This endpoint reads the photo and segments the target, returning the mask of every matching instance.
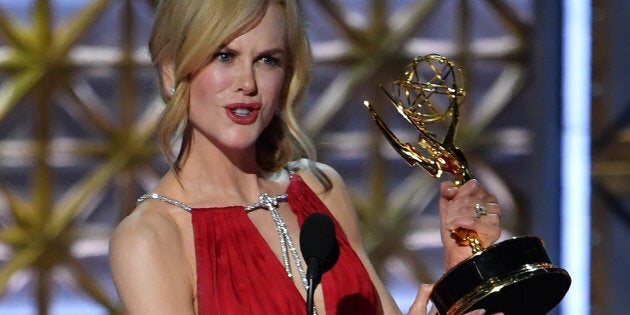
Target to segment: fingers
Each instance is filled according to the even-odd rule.
[[[468,194],[475,197],[482,198],[490,198],[494,200],[489,200],[496,202],[496,198],[485,190],[481,185],[481,184],[478,180],[474,179],[472,179],[463,184],[459,189],[460,193],[463,194]]]
[[[452,200],[458,192],[459,188],[455,186],[453,182],[449,181],[445,181],[440,183],[440,189],[441,197],[446,199],[447,200]]]
[[[449,220],[446,221],[447,229],[452,229],[454,225],[466,224],[462,227],[472,228],[474,225],[478,225],[500,226],[502,211],[498,204],[494,203],[482,203],[482,202],[471,204],[473,202],[468,202],[458,206],[457,204],[449,215]]]
[[[496,218],[501,218],[503,211],[499,204],[495,201],[490,201],[488,202],[481,202],[475,203],[475,210],[476,210],[475,214],[479,217],[484,215],[493,216],[498,217]],[[483,210],[483,213],[478,213],[478,207],[481,207],[481,210]],[[496,200],[496,197],[492,199]]]
[[[458,187],[453,184],[453,182],[446,181],[441,183],[440,187],[442,196],[443,197],[449,200],[453,198],[457,195],[469,195],[469,196],[481,199],[486,200],[486,202],[497,202],[496,197],[488,192],[483,188],[478,180],[472,179],[463,184],[462,186]]]
[[[486,311],[482,309],[478,309],[464,314],[465,315],[485,315],[486,313]],[[505,314],[501,312],[499,313],[494,313],[491,315],[503,315]]]
[[[484,247],[493,243],[498,239],[501,233],[500,223],[503,212],[495,196],[487,192],[480,184],[477,180],[471,180],[459,187],[454,186],[453,183],[445,182],[441,184],[440,212],[443,231],[447,233],[442,241],[450,241],[453,239],[449,232],[462,228],[475,231],[479,235],[481,243]]]
[[[447,217],[443,219],[444,230],[452,232],[457,229],[462,228],[475,231],[479,235],[482,246],[485,247],[493,243],[499,238],[501,233],[500,220],[500,213],[502,213],[498,204],[491,204],[483,208],[485,213],[484,215],[478,215],[479,212],[476,206],[477,204],[471,205],[470,201],[459,206],[454,206],[454,208],[449,210]]]
[[[467,216],[472,216],[480,218],[487,216],[492,222],[497,223],[502,215],[502,210],[497,202],[497,198],[483,189],[477,180],[470,180],[460,187],[454,186],[452,182],[443,182],[441,185],[441,202],[444,207],[440,208],[447,213],[441,212],[442,216],[446,218],[451,217]]]
[[[430,294],[433,288],[433,284],[421,284],[417,293],[416,299],[414,301],[409,310],[408,315],[426,315],[429,311],[427,307],[429,300]]]

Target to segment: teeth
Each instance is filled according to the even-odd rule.
[[[241,116],[246,116],[250,114],[251,112],[251,110],[246,108],[235,108],[230,111],[236,115]]]

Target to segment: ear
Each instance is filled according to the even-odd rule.
[[[167,60],[161,64],[160,68],[160,72],[162,87],[162,91],[164,95],[172,95],[171,89],[175,88],[175,74],[174,65],[171,60]]]

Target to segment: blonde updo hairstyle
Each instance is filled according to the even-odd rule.
[[[206,65],[214,53],[235,38],[253,28],[263,17],[269,5],[278,4],[284,8],[287,25],[287,39],[288,59],[284,85],[279,102],[280,112],[274,118],[258,139],[256,145],[257,162],[263,172],[274,172],[286,165],[290,161],[305,157],[314,161],[315,152],[312,144],[298,126],[295,116],[295,109],[301,102],[308,84],[311,65],[310,48],[299,17],[296,0],[164,0],[159,2],[149,43],[149,48],[152,60],[159,73],[161,92],[166,106],[158,126],[157,135],[160,146],[174,170],[179,172],[190,150],[192,132],[187,121],[189,103],[190,81],[194,73]],[[171,149],[175,141],[181,137],[181,146],[176,159]],[[165,83],[164,71],[166,67],[171,67],[172,82]]]

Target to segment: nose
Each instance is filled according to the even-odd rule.
[[[257,89],[255,69],[251,66],[247,65],[243,65],[239,71],[238,91],[243,93],[246,95],[251,95],[256,93]]]

